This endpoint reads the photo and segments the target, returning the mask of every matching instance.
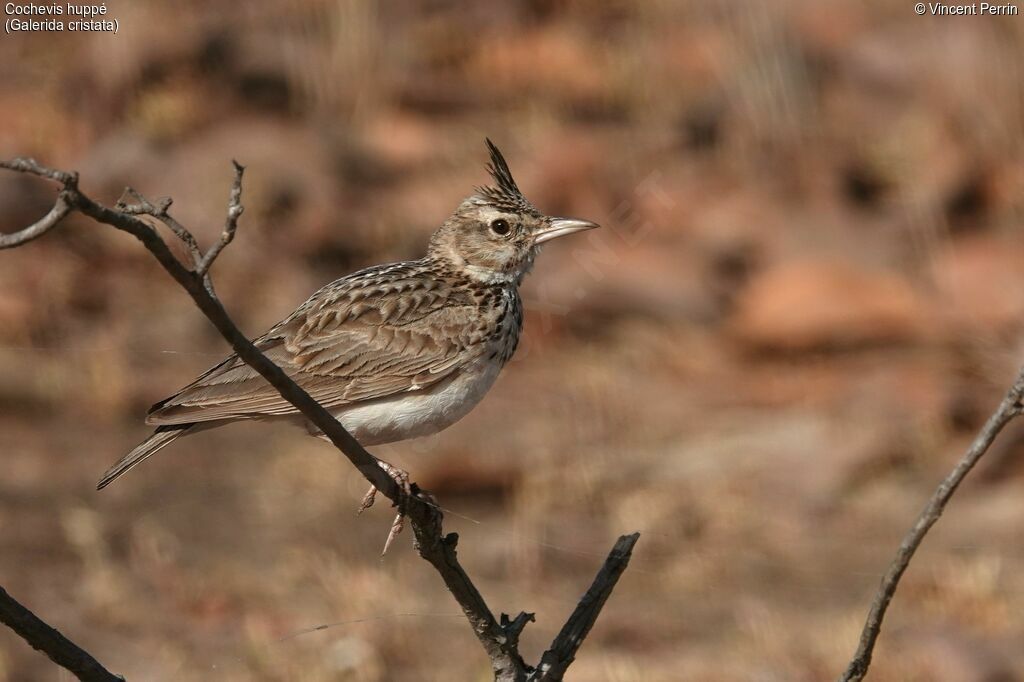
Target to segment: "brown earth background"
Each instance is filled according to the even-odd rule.
[[[462,539],[459,555],[496,611],[536,611],[522,648],[534,661],[571,610],[618,533],[643,532],[633,561],[569,677],[581,681],[833,680],[850,656],[872,593],[906,528],[1009,384],[1024,349],[1024,17],[918,17],[910,1],[776,2],[367,2],[356,0],[223,2],[107,2],[119,33],[0,35],[0,157],[31,155],[50,165],[78,169],[91,196],[112,204],[128,183],[151,197],[173,196],[176,215],[208,243],[220,232],[234,157],[248,166],[240,233],[213,270],[220,295],[243,329],[256,336],[327,281],[369,264],[420,256],[430,233],[484,175],[486,135],[501,145],[523,190],[544,211],[596,219],[604,229],[547,247],[523,290],[528,307],[524,343],[489,396],[468,418],[439,436],[375,449],[437,495]],[[404,536],[384,560],[378,554],[391,517],[385,507],[354,517],[365,482],[331,447],[282,425],[237,425],[182,441],[100,494],[92,488],[105,467],[146,435],[145,409],[224,356],[226,345],[144,250],[128,236],[78,219],[0,261],[0,584],[131,681],[396,681],[489,679],[489,666],[453,600]],[[877,652],[872,681],[1001,682],[1024,679],[1024,424],[1006,432],[924,544],[894,603]],[[0,232],[27,225],[50,208],[54,189],[39,180],[0,175]],[[70,680],[9,632],[0,629],[0,681]]]

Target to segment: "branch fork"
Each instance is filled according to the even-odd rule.
[[[233,240],[244,209],[241,202],[244,167],[233,161],[234,173],[225,220],[218,240],[204,253],[192,233],[169,214],[172,199],[164,198],[151,202],[135,189],[127,188],[113,209],[94,201],[78,189],[78,174],[42,167],[31,158],[0,162],[0,167],[45,178],[62,185],[52,210],[38,222],[13,234],[0,235],[0,250],[20,246],[54,229],[68,214],[75,211],[136,237],[186,292],[243,361],[250,365],[348,458],[372,486],[388,497],[413,526],[415,549],[435,568],[462,609],[480,643],[490,659],[496,682],[545,682],[561,680],[629,560],[639,534],[621,536],[579,605],[536,667],[527,666],[518,650],[519,635],[534,616],[524,612],[510,620],[506,614],[497,620],[457,558],[458,535],[454,533],[443,534],[443,514],[428,493],[409,494],[382,467],[379,460],[363,448],[329,412],[273,363],[238,329],[215,294],[209,272],[216,259]],[[6,611],[31,613],[0,588],[0,620],[63,667],[89,682],[112,682],[119,679],[67,639],[40,638],[20,620],[2,618]],[[180,261],[145,217],[152,218],[170,230],[185,246],[190,263]],[[78,669],[65,661],[67,657],[86,657],[95,664]]]

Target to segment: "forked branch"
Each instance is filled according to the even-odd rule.
[[[43,235],[74,211],[135,236],[187,293],[242,360],[252,367],[340,450],[371,484],[404,510],[411,521],[419,554],[436,569],[463,610],[490,661],[497,682],[560,681],[627,563],[638,534],[621,537],[583,600],[536,669],[526,664],[518,651],[519,634],[533,616],[525,613],[510,621],[506,616],[499,622],[457,559],[455,533],[443,535],[441,511],[429,496],[413,486],[414,494],[407,497],[396,482],[384,472],[373,455],[366,451],[331,414],[257,349],[232,321],[214,292],[208,270],[235,235],[243,207],[241,203],[243,167],[234,162],[235,175],[224,225],[219,240],[203,254],[193,234],[169,214],[170,198],[151,202],[129,187],[114,208],[108,208],[80,192],[77,174],[45,168],[30,159],[18,159],[0,163],[0,167],[45,178],[62,185],[54,207],[47,216],[28,228],[9,235],[0,235],[0,249],[16,247]],[[178,260],[153,226],[139,218],[147,215],[167,227],[185,246],[191,262],[187,265]],[[47,643],[46,653],[60,664],[60,649],[75,645],[66,640]],[[8,623],[22,637],[33,643],[27,631]]]

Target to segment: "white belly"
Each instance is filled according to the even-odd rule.
[[[483,397],[491,387],[502,367],[498,362],[487,362],[464,370],[451,379],[443,381],[423,392],[401,394],[365,403],[340,408],[332,413],[364,447],[430,435],[447,428],[466,415]]]

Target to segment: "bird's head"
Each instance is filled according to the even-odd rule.
[[[479,280],[489,283],[519,281],[530,269],[541,244],[561,236],[598,227],[595,223],[584,220],[546,216],[536,209],[521,193],[501,153],[488,138],[491,162],[488,169],[497,186],[476,187],[476,192],[464,200],[451,216],[432,236],[429,249],[430,256],[443,261]]]

